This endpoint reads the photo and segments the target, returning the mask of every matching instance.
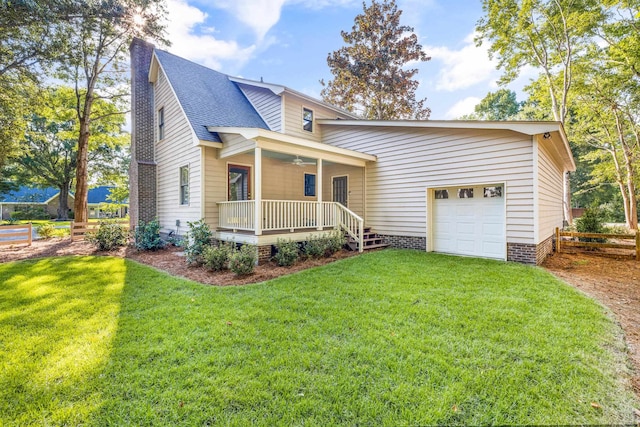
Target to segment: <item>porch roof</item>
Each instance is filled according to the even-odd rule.
[[[256,148],[260,148],[271,151],[319,159],[362,167],[369,161],[377,161],[377,156],[316,142],[301,138],[259,128],[242,128],[209,126],[208,131],[218,133],[223,141],[223,146],[220,152],[220,159],[243,153],[250,152]]]

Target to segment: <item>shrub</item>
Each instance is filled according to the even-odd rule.
[[[206,247],[211,246],[211,240],[213,235],[208,225],[202,219],[194,222],[187,222],[189,229],[187,236],[187,241],[185,245],[185,254],[187,261],[187,263],[195,265],[202,264],[202,255],[203,251]]]
[[[309,258],[318,258],[324,256],[326,246],[324,238],[317,236],[309,236],[308,240],[303,243],[302,252]]]
[[[101,251],[109,251],[114,249],[117,247],[127,245],[128,233],[124,226],[124,225],[111,221],[100,221],[99,226],[96,232],[87,233],[86,238],[89,242],[95,245]]]
[[[274,257],[275,260],[279,266],[291,266],[298,260],[299,256],[299,252],[298,243],[289,239],[278,239],[275,246],[277,251]]]
[[[203,264],[212,271],[220,271],[228,267],[228,263],[230,258],[235,251],[235,244],[230,242],[225,242],[215,247],[213,246],[205,247],[202,254]]]
[[[55,227],[51,224],[44,224],[39,226],[38,227],[37,225],[36,230],[39,236],[45,239],[48,239],[53,237],[56,235],[56,231]]]
[[[176,235],[172,230],[167,237],[166,242],[170,245],[177,247],[181,247],[185,244],[185,240],[183,237]]]
[[[325,238],[326,243],[325,256],[330,256],[338,252],[343,248],[346,243],[346,239],[344,235],[341,231],[337,230],[337,231],[332,232],[329,236]]]
[[[582,233],[604,233],[604,228],[602,214],[598,208],[586,208],[582,216],[575,221],[576,231]],[[580,238],[580,241],[589,242],[605,242],[607,239],[587,238]]]
[[[157,219],[155,219],[146,223],[140,219],[138,226],[136,227],[134,237],[136,249],[143,251],[153,251],[164,248],[165,243],[160,236],[160,225]]]
[[[234,272],[237,276],[249,274],[253,272],[257,259],[257,249],[255,245],[244,244],[230,256],[229,263],[229,269]]]

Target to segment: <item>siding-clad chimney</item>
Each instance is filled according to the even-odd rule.
[[[129,172],[130,198],[130,224],[132,228],[136,226],[139,220],[148,221],[152,220],[157,216],[156,203],[156,166],[154,154],[154,98],[153,87],[149,80],[149,71],[154,45],[135,37],[130,46],[131,70],[131,116],[132,124],[131,147],[131,162]]]

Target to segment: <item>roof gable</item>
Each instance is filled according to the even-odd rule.
[[[237,85],[226,75],[164,51],[155,49],[154,53],[173,89],[196,135],[200,140],[220,142],[219,137],[207,130],[207,126],[243,127],[269,129],[267,125],[250,103]],[[219,107],[224,104],[224,108]]]

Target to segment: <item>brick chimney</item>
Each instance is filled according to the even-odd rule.
[[[149,71],[154,45],[135,37],[130,46],[131,72],[131,116],[132,124],[131,147],[131,161],[129,170],[130,202],[130,224],[133,231],[139,220],[148,221],[153,220],[157,215],[156,204],[157,200],[156,185],[156,166],[154,152],[154,96],[153,87],[149,80]]]

